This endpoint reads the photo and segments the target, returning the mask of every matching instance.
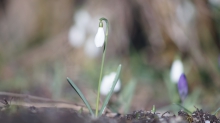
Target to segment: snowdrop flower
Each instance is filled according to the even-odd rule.
[[[87,40],[85,44],[84,51],[89,57],[93,58],[98,56],[100,50],[98,47],[97,49],[93,41],[94,39],[94,37],[90,36]]]
[[[176,60],[172,63],[170,74],[170,78],[172,82],[177,83],[181,74],[184,73],[184,70],[182,62],[178,59]]]
[[[104,76],[102,81],[101,84],[100,93],[103,95],[107,95],[109,92],[112,86],[114,80],[116,76],[116,74],[117,73],[113,72],[108,75]],[[120,80],[118,80],[116,85],[114,89],[114,92],[118,92],[119,91],[121,87],[121,83]]]
[[[84,29],[81,28],[77,26],[72,26],[70,29],[68,37],[69,39],[70,44],[74,47],[78,47],[77,48],[81,46],[83,43],[85,39],[86,34]]]
[[[101,22],[100,21],[98,31],[95,37],[95,43],[96,47],[102,47],[104,43],[105,39],[105,35],[103,27],[103,23]]]
[[[181,75],[178,82],[178,89],[179,95],[181,99],[181,101],[185,101],[183,100],[187,97],[188,91],[188,84],[185,74],[181,74]]]

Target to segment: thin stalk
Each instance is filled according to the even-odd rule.
[[[102,76],[104,64],[105,57],[107,44],[108,38],[108,34],[109,24],[107,19],[105,18],[100,18],[100,23],[103,19],[106,23],[106,30],[105,39],[103,53],[101,67],[100,75],[99,79],[98,88],[98,92],[96,104],[96,118],[98,115],[99,104],[100,94],[100,89]]]

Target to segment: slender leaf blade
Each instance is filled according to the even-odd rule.
[[[121,70],[121,63],[118,67],[117,71],[116,76],[113,83],[111,88],[103,104],[99,113],[99,116],[103,113],[109,101],[115,87],[119,78]]]
[[[123,113],[126,113],[124,114],[128,113],[130,106],[132,98],[134,94],[136,88],[136,84],[135,80],[131,80],[128,84],[126,84],[119,96],[119,99],[118,99],[122,109]]]
[[[214,113],[214,115],[218,115],[217,114],[220,110],[220,108],[218,108]]]
[[[70,78],[67,77],[67,80],[68,82],[77,93],[83,101],[87,107],[90,112],[92,116],[95,116],[88,102],[82,93],[79,89]]]
[[[187,109],[183,106],[179,104],[174,103],[174,105],[176,105],[182,108],[187,112],[191,114],[193,113]]]

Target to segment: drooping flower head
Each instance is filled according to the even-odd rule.
[[[103,27],[103,24],[100,20],[98,31],[95,37],[95,43],[96,47],[102,47],[104,43],[105,39],[105,35]]]
[[[181,74],[179,78],[178,85],[177,84],[178,88],[179,96],[180,96],[182,103],[187,96],[188,92],[188,84],[187,79],[184,73],[182,74]]]

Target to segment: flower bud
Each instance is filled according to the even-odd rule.
[[[185,74],[181,74],[181,75],[178,82],[178,89],[179,95],[181,99],[181,101],[185,101],[183,100],[187,97],[188,91],[188,84]]]
[[[177,83],[181,74],[184,73],[184,70],[182,62],[178,59],[176,60],[172,63],[172,64],[170,72],[170,78],[172,82]]]
[[[98,30],[98,31],[95,37],[95,43],[96,47],[102,47],[104,43],[105,39],[105,35],[103,27],[99,27]]]

